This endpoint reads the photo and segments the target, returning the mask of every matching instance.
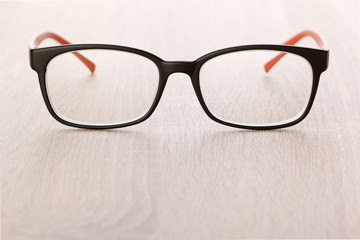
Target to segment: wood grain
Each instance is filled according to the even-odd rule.
[[[92,2],[0,2],[0,28],[1,150],[1,208],[2,240],[41,239],[178,239],[241,238],[360,238],[360,71],[359,0],[317,0],[287,1],[283,0],[175,1],[142,1]],[[317,29],[327,37],[331,51],[331,60],[329,70],[323,74],[314,107],[306,120],[292,128],[276,131],[242,131],[222,126],[208,119],[198,103],[188,77],[181,74],[175,74],[170,77],[160,104],[150,119],[142,124],[124,129],[108,131],[92,131],[72,129],[56,122],[47,111],[40,92],[36,74],[30,69],[28,61],[28,40],[35,34],[44,30],[52,30],[75,42],[112,43],[144,49],[168,60],[193,60],[206,53],[220,48],[252,43],[281,43],[302,29]]]

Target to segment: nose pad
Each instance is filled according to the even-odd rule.
[[[194,91],[190,76],[181,72],[176,72],[169,75],[167,83],[166,88],[162,96],[162,101],[167,103],[161,108],[167,113],[173,113],[175,117],[185,118],[190,121],[194,121],[191,118],[184,117],[192,113],[194,115],[199,114],[200,117],[202,113],[201,107],[198,103],[198,99],[196,93]]]
[[[166,74],[167,77],[174,73],[182,73],[186,74],[191,77],[192,76],[195,69],[196,63],[194,62],[163,62],[163,69]]]

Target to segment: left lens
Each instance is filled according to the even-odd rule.
[[[57,56],[50,61],[47,67],[46,78],[46,82],[47,92],[52,106],[59,117],[70,122],[89,125],[111,125],[127,123],[141,118],[149,111],[153,103],[158,89],[159,81],[159,72],[156,64],[147,58],[136,54],[121,51],[97,49],[85,50],[74,52],[92,61],[97,66],[93,75],[86,66],[71,51]]]

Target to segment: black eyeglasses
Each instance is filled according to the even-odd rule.
[[[216,122],[232,127],[259,130],[267,130],[287,127],[297,124],[307,116],[313,104],[319,83],[320,75],[328,68],[329,51],[325,41],[317,32],[306,30],[295,36],[283,45],[252,45],[233,47],[212,52],[192,62],[165,61],[150,53],[137,49],[115,45],[97,44],[72,44],[55,33],[47,32],[40,34],[30,44],[30,65],[38,74],[43,97],[50,114],[58,121],[69,126],[90,129],[107,129],[124,127],[140,123],[150,117],[159,102],[169,76],[174,73],[184,73],[190,76],[197,97],[206,114]],[[293,46],[304,37],[312,37],[322,49],[317,49]],[[38,48],[39,44],[49,38],[56,40],[61,46]]]

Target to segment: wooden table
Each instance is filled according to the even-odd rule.
[[[360,238],[360,59],[359,0],[315,0],[287,1],[283,0],[171,1],[144,1],[91,2],[0,2],[0,21],[1,157],[2,190],[1,195],[2,236],[4,240],[33,239],[179,239],[238,238]],[[248,131],[232,129],[213,122],[205,115],[196,98],[189,77],[180,73],[170,77],[160,104],[149,120],[139,125],[119,130],[99,131],[79,130],[61,125],[50,116],[42,99],[36,73],[30,69],[28,59],[28,42],[33,35],[43,30],[52,30],[75,42],[111,43],[144,49],[168,60],[193,60],[207,52],[226,47],[256,43],[281,43],[303,29],[317,29],[327,37],[331,51],[330,67],[322,76],[317,98],[310,114],[301,124],[287,129],[275,131]],[[303,40],[302,45],[312,44],[311,40]]]

